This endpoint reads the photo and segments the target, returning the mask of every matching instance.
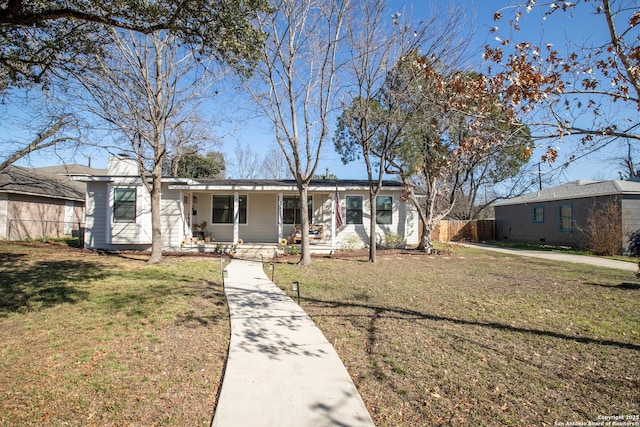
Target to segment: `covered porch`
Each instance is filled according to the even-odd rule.
[[[277,257],[290,254],[291,244],[283,245],[268,243],[260,243],[244,242],[239,245],[228,242],[214,242],[192,241],[185,244],[180,250],[182,251],[197,252],[210,254],[229,255],[237,258],[267,262]],[[331,255],[336,249],[330,245],[322,243],[312,243],[310,246],[310,253],[317,255]],[[296,244],[298,252],[300,249],[300,245]]]
[[[337,244],[336,213],[336,194],[335,187],[309,187],[307,204],[300,203],[297,187],[291,183],[276,185],[271,180],[268,184],[250,183],[243,181],[241,186],[228,180],[221,182],[200,182],[196,185],[175,185],[168,188],[181,191],[184,242],[205,244],[205,250],[220,244],[261,245],[272,245],[275,249],[284,238],[290,244],[299,243],[301,210],[307,208],[311,226],[310,239],[312,250],[319,249],[335,248]]]

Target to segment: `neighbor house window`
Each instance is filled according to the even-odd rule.
[[[537,207],[533,207],[533,222],[536,223],[540,223],[544,222],[544,207],[540,206],[535,206]]]
[[[571,223],[572,221],[572,205],[559,205],[559,231],[564,232],[568,232],[572,231]]]
[[[283,196],[283,224],[301,224],[301,207],[300,200],[299,196]],[[307,201],[307,207],[309,223],[313,222],[312,216],[313,212],[312,205],[313,207],[313,201],[312,196],[308,196]]]
[[[378,224],[385,225],[392,224],[393,217],[392,212],[393,200],[391,196],[377,196],[376,201],[376,223]]]
[[[213,195],[213,206],[212,223],[217,224],[231,224],[234,220],[234,195]],[[243,224],[247,223],[247,195],[240,195],[239,200],[238,211],[239,223]]]
[[[136,218],[136,188],[114,188],[113,220],[115,222],[135,222]]]
[[[346,196],[346,224],[363,224],[363,214],[362,210],[363,204],[363,196]]]

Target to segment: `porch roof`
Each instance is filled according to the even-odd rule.
[[[169,185],[170,189],[197,191],[215,190],[236,191],[297,191],[296,180],[256,179],[198,179],[187,185]],[[309,185],[309,191],[316,192],[329,192],[334,191],[367,190],[369,186],[368,180],[343,180],[323,179],[321,180],[312,180]],[[382,184],[382,190],[400,190],[404,187],[401,182],[389,180],[385,180]]]

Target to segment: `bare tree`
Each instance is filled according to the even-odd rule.
[[[503,136],[509,143],[502,143],[498,141],[481,156],[474,157],[462,165],[463,183],[460,187],[456,205],[449,215],[454,218],[464,220],[470,220],[477,219],[490,205],[499,200],[515,197],[523,194],[539,183],[534,178],[536,165],[529,163],[530,155],[534,147],[528,127],[514,125],[512,134]]]
[[[289,169],[296,182],[301,200],[307,200],[308,185],[318,165],[321,149],[329,134],[329,118],[333,107],[343,22],[350,4],[350,0],[278,0],[272,5],[276,11],[273,15],[262,15],[259,20],[264,30],[269,36],[262,54],[262,61],[255,74],[256,80],[249,82],[246,86],[256,104],[274,127],[277,144],[285,155]],[[302,234],[301,264],[307,265],[311,263],[308,231],[309,221],[307,210],[302,208],[301,222]]]
[[[338,118],[338,128],[333,142],[344,163],[362,158],[365,164],[369,183],[370,214],[369,261],[376,262],[377,197],[382,187],[383,176],[389,159],[399,138],[403,135],[404,129],[412,120],[412,116],[402,109],[403,102],[395,95],[408,89],[414,82],[404,79],[388,80],[393,74],[393,69],[403,58],[415,56],[415,52],[419,52],[439,63],[459,63],[469,39],[462,36],[463,21],[461,8],[453,8],[446,11],[433,13],[430,18],[414,23],[399,12],[389,15],[389,3],[385,0],[368,0],[358,3],[358,8],[354,8],[347,22],[347,38],[352,55],[345,68],[348,80],[351,84],[346,91],[343,114]]]
[[[205,92],[207,79],[200,78],[205,68],[196,62],[190,52],[180,49],[175,37],[167,33],[156,33],[148,35],[141,35],[131,32],[112,31],[114,51],[111,59],[99,61],[99,69],[82,77],[83,89],[91,96],[86,105],[89,111],[105,122],[123,144],[130,146],[127,150],[138,162],[141,180],[151,195],[152,245],[150,263],[160,262],[162,255],[161,224],[160,219],[161,177],[169,148],[178,149],[180,145],[192,142],[179,138],[184,137],[184,130],[190,128],[200,98]]]
[[[61,147],[66,144],[70,143],[75,146],[79,145],[80,140],[76,131],[69,132],[69,128],[74,127],[75,121],[75,117],[69,114],[65,114],[60,116],[49,116],[47,122],[41,123],[40,127],[30,141],[25,142],[12,140],[1,141],[0,144],[9,151],[4,157],[0,163],[0,172],[18,160],[36,151],[52,147]]]
[[[179,123],[172,131],[173,137],[167,141],[169,145],[167,151],[167,157],[165,165],[165,174],[176,177],[181,175],[177,171],[184,172],[184,164],[183,159],[193,156],[197,159],[199,156],[206,157],[211,153],[220,152],[222,147],[221,141],[213,136],[212,128],[214,124],[204,120],[198,113],[192,112],[191,119]],[[220,174],[224,175],[224,160],[222,154],[220,158],[215,160],[222,166],[214,168],[218,171],[216,175]]]
[[[264,154],[262,162],[262,177],[273,179],[284,179],[291,178],[291,174],[287,162],[286,158],[282,151],[279,147],[275,146],[270,149]]]
[[[233,157],[227,166],[227,177],[237,179],[253,179],[261,177],[261,171],[262,165],[260,155],[256,152],[248,145],[237,144],[234,148]]]

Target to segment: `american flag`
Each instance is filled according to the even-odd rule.
[[[336,229],[339,230],[343,225],[343,221],[341,209],[339,193],[338,194],[337,186],[336,189],[335,195],[336,205]]]

